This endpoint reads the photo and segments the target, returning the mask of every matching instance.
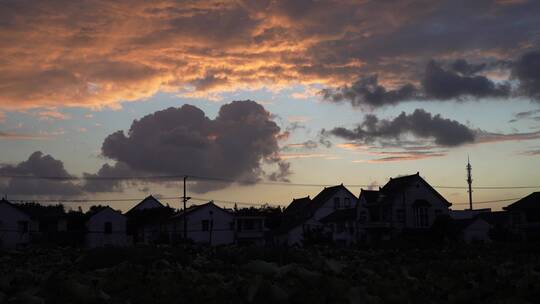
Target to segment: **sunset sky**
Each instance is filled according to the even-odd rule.
[[[73,180],[0,178],[0,194],[13,199],[102,199],[143,198],[150,193],[164,197],[181,195],[181,182],[155,179],[119,181],[97,179],[114,177],[192,175],[214,179],[189,182],[188,195],[203,199],[288,205],[292,198],[318,194],[322,187],[296,184],[330,185],[344,183],[356,195],[362,187],[382,185],[391,177],[419,172],[431,185],[467,187],[465,166],[469,155],[473,168],[473,185],[505,188],[474,190],[474,200],[480,202],[522,197],[540,188],[512,188],[540,185],[540,0],[460,1],[404,0],[396,1],[354,0],[160,1],[52,1],[0,0],[0,176],[91,177]],[[465,188],[436,188],[458,209],[465,209],[468,198]],[[498,210],[513,200],[475,205]],[[109,204],[125,211],[137,200]],[[179,208],[179,200],[163,200]],[[73,207],[92,203],[66,203]]]

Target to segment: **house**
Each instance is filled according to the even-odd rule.
[[[540,239],[540,192],[535,192],[503,208],[505,210],[509,213],[512,230],[519,234],[524,240],[536,240]]]
[[[159,200],[150,195],[132,208],[125,214],[127,218],[127,232],[135,244],[148,244],[167,243],[169,237],[167,221],[174,213],[174,209],[168,206],[163,205]]]
[[[265,245],[267,241],[269,230],[266,223],[267,214],[262,210],[251,207],[253,208],[234,209],[234,215],[235,239],[237,244],[242,244]]]
[[[5,199],[1,199],[0,202],[0,248],[7,249],[15,249],[28,247],[30,243],[30,233],[35,224],[32,220],[31,216],[19,208],[17,205],[13,204]]]
[[[230,244],[234,243],[235,232],[234,225],[234,217],[233,213],[218,206],[212,201],[205,204],[190,207],[186,210],[184,210],[171,217],[169,221],[169,229],[171,232],[171,241],[178,241],[184,238],[184,218],[186,218],[187,233],[187,239],[200,244],[219,245]]]
[[[311,200],[309,196],[298,199],[294,199],[288,207],[284,211],[282,227],[278,231],[278,243],[288,245],[301,245],[307,242],[315,242],[329,240],[331,241],[332,233],[326,229],[325,224],[321,220],[338,210],[356,208],[359,199],[342,184],[336,186],[326,187]]]
[[[344,246],[349,246],[353,244],[357,241],[357,208],[349,208],[347,209],[339,209],[335,211],[327,216],[322,218],[320,222],[329,228],[331,234],[331,238],[333,242],[337,245]]]
[[[85,224],[86,228],[86,246],[90,248],[109,246],[119,247],[128,245],[127,230],[127,218],[119,211],[115,210],[108,206],[97,206],[89,210],[86,215],[87,219]]]
[[[368,235],[370,240],[386,240],[404,233],[412,233],[416,234],[421,233],[431,227],[437,217],[444,215],[448,215],[451,204],[428,183],[418,174],[408,175],[390,179],[388,183],[378,190],[361,190],[359,198],[359,219],[366,219],[365,223],[360,225],[361,229],[365,229]],[[360,216],[367,211],[366,216]]]
[[[35,203],[26,203],[22,204],[17,204],[18,208],[23,211],[31,217],[34,224],[36,224],[36,228],[31,230],[31,240],[32,244],[49,245],[53,244],[58,245],[65,245],[69,244],[69,237],[67,231],[67,218],[63,205],[42,205]]]

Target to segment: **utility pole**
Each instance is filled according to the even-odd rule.
[[[183,235],[184,237],[184,241],[188,240],[187,239],[187,211],[186,202],[191,198],[186,196],[186,183],[188,176],[184,176],[183,181],[183,198],[182,196],[183,203],[183,210],[184,208],[183,215],[183,225],[184,231]]]
[[[469,200],[469,204],[470,210],[473,210],[472,197],[472,167],[470,163],[469,156],[468,158],[468,163],[466,167],[467,171],[467,178],[468,188]]]

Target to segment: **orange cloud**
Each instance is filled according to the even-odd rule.
[[[160,91],[175,93],[189,97],[209,96],[218,101],[221,93],[262,88],[277,88],[300,84],[307,87],[306,92],[295,94],[296,99],[314,95],[315,90],[309,85],[340,86],[362,74],[380,73],[381,83],[399,83],[418,73],[417,64],[427,58],[451,53],[457,55],[470,51],[469,44],[485,53],[502,49],[510,50],[525,44],[527,35],[505,35],[504,48],[498,45],[480,46],[476,38],[483,35],[459,35],[462,28],[479,28],[460,24],[452,39],[431,35],[430,24],[421,23],[438,13],[437,9],[446,9],[435,0],[419,4],[412,0],[398,2],[333,0],[303,2],[282,0],[263,1],[209,0],[201,1],[145,0],[95,1],[80,2],[71,0],[47,1],[28,0],[0,2],[0,17],[3,25],[0,29],[0,90],[0,110],[17,110],[41,107],[53,108],[67,106],[94,108],[120,107],[121,103],[145,99]],[[511,17],[501,19],[496,15],[488,20],[499,27],[501,21],[515,23]],[[418,41],[430,41],[431,49]],[[476,8],[482,13],[485,8],[480,5]],[[523,24],[535,24],[524,19]],[[400,32],[411,27],[411,32]],[[475,39],[472,44],[464,39]],[[459,16],[462,12],[451,12]]]
[[[0,131],[0,140],[41,140],[46,139],[49,137],[41,134],[28,134],[24,133],[8,132]]]

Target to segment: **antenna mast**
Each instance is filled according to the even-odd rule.
[[[467,178],[468,188],[469,200],[469,204],[470,210],[473,210],[472,197],[472,167],[470,163],[469,156],[468,158],[468,162],[466,167],[467,171]]]

